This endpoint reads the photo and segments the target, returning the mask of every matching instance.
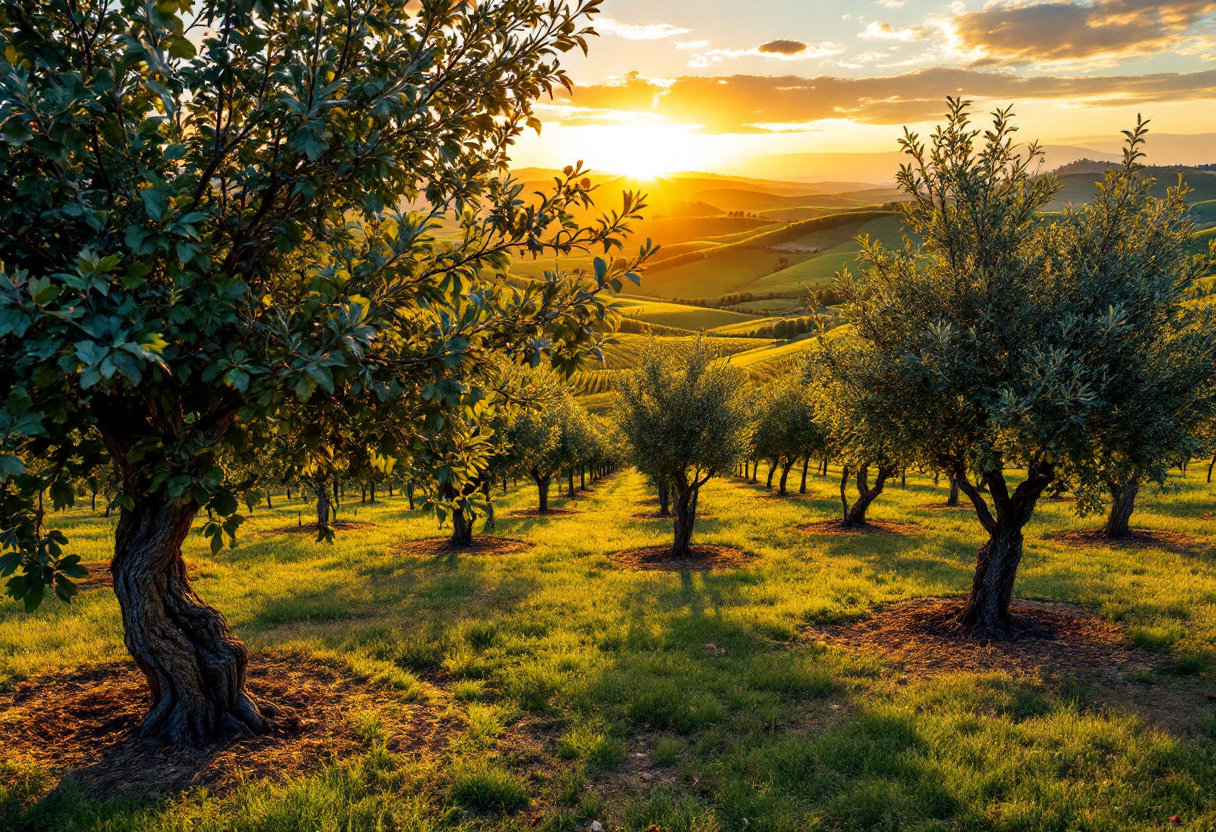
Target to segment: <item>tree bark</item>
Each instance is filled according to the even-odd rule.
[[[956,460],[952,467],[955,480],[974,505],[978,518],[990,537],[978,553],[972,587],[966,603],[956,619],[958,625],[996,634],[1008,633],[1013,627],[1010,604],[1023,549],[1022,529],[1031,517],[1040,497],[1054,479],[1055,473],[1053,464],[1040,461],[1031,462],[1026,479],[1010,494],[1002,469],[993,469],[984,473],[982,479],[993,501],[994,515],[980,489],[967,478],[962,460]]]
[[[840,489],[843,511],[842,526],[846,528],[857,528],[866,525],[868,509],[873,502],[884,490],[886,481],[895,474],[896,466],[879,466],[874,486],[869,486],[869,464],[863,464],[856,470],[855,483],[858,494],[857,500],[850,506],[847,497],[848,466],[844,466]]]
[[[533,470],[532,475],[538,489],[538,512],[542,514],[547,513],[549,509],[548,500],[551,475],[541,476],[538,471]]]
[[[772,489],[774,477],[778,466],[778,459],[774,459],[770,461],[766,484],[766,487],[770,490]]]
[[[779,494],[786,497],[787,491],[788,475],[795,461],[793,458],[787,458],[783,464],[781,470],[781,475],[779,483]]]
[[[1208,467],[1207,472],[1207,483],[1211,485],[1213,473],[1213,469],[1216,468],[1216,455],[1214,455]]]
[[[483,532],[487,533],[493,531],[495,526],[495,517],[493,500],[492,495],[492,479],[486,478],[482,484],[481,488],[482,492],[486,499],[487,509],[486,518],[483,527]]]
[[[470,548],[473,544],[473,531],[474,519],[466,516],[462,509],[456,507],[452,517],[453,531],[448,543],[451,548]]]
[[[1125,540],[1132,537],[1129,522],[1134,509],[1136,499],[1140,486],[1137,478],[1133,478],[1130,482],[1122,484],[1110,484],[1110,489],[1112,496],[1112,506],[1104,530],[1105,537],[1115,540]]]
[[[316,521],[318,526],[328,525],[330,521],[331,506],[328,487],[324,479],[316,479],[313,484],[317,497],[317,502],[316,507],[317,517]]]
[[[223,734],[264,733],[272,726],[246,688],[247,648],[231,634],[221,613],[202,602],[192,591],[180,549],[198,509],[192,504],[170,504],[145,496],[130,509],[122,508],[117,526],[111,572],[124,623],[126,647],[149,683],[152,704],[139,729],[140,736],[179,746],[200,746]],[[264,706],[267,715],[273,716],[275,708]]]
[[[810,462],[811,460],[809,455],[804,458],[804,463],[802,469],[799,493],[803,495],[807,494],[807,479]]]
[[[656,484],[659,502],[659,516],[664,517],[670,516],[670,494],[671,490],[669,481],[664,478],[660,478]]]
[[[412,481],[406,483],[405,488],[407,496],[409,512],[415,510],[414,496],[415,490],[415,483]]]
[[[946,505],[953,507],[959,505],[959,491],[958,478],[952,476],[950,479],[950,491]]]
[[[674,541],[672,551],[672,558],[689,558],[692,537],[696,516],[696,510],[699,487],[683,478],[676,478],[674,482],[675,500]]]

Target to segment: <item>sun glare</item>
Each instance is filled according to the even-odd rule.
[[[693,133],[692,129],[653,124],[634,123],[599,127],[572,128],[571,146],[578,148],[577,153],[594,170],[624,175],[641,180],[650,180],[676,172],[705,169],[712,166],[712,156]]]

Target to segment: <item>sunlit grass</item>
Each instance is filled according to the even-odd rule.
[[[298,781],[247,784],[229,795],[184,794],[147,805],[89,803],[67,787],[26,806],[50,782],[39,766],[0,754],[0,828],[141,830],[516,829],[535,814],[546,830],[585,828],[592,820],[629,829],[698,830],[929,829],[1165,829],[1172,814],[1197,831],[1216,825],[1216,756],[1212,713],[1197,713],[1190,738],[1174,738],[1113,703],[1048,680],[958,674],[911,680],[877,658],[829,647],[807,635],[808,625],[849,621],[886,602],[966,592],[982,532],[970,513],[924,510],[946,494],[918,476],[891,487],[872,507],[873,519],[913,522],[920,528],[903,536],[816,537],[793,527],[835,516],[837,475],[810,478],[811,499],[780,500],[739,481],[714,481],[704,492],[695,538],[756,553],[749,567],[730,572],[685,574],[621,571],[607,556],[617,550],[665,543],[672,533],[665,523],[630,521],[649,492],[638,474],[617,475],[565,505],[580,513],[543,519],[506,516],[535,504],[535,490],[524,486],[499,499],[499,534],[534,544],[527,552],[500,557],[419,557],[392,553],[398,542],[447,534],[396,496],[372,507],[348,499],[339,517],[375,525],[341,534],[332,548],[298,534],[264,534],[309,518],[307,505],[278,498],[273,512],[260,507],[243,527],[238,548],[212,556],[196,534],[185,551],[200,596],[220,609],[253,651],[294,649],[341,661],[356,675],[398,693],[405,702],[431,702],[441,685],[457,732],[442,749],[401,755],[388,752],[376,713],[348,716],[367,749]],[[1160,664],[1141,681],[1162,691],[1212,680],[1211,650],[1216,641],[1216,557],[1211,550],[1080,548],[1047,535],[1097,525],[1055,502],[1043,504],[1030,525],[1017,596],[1073,602],[1127,626],[1134,641],[1158,652]],[[69,607],[53,601],[31,616],[10,603],[0,607],[0,682],[124,658],[118,610],[110,590],[96,588]],[[1146,492],[1132,525],[1216,537],[1216,491],[1194,473],[1169,493]],[[111,521],[76,511],[55,517],[86,561],[108,558]],[[638,760],[667,773],[651,784],[636,778]]]

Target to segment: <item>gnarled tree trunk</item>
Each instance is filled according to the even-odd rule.
[[[331,514],[331,505],[328,487],[325,478],[319,478],[314,481],[313,486],[317,496],[316,511],[316,522],[318,526],[329,525]]]
[[[946,505],[953,507],[959,505],[959,491],[958,478],[952,476],[950,479],[950,489],[948,499]]]
[[[675,558],[687,558],[690,554],[691,541],[695,522],[699,486],[684,479],[677,477],[673,483],[675,494],[674,541],[671,555]]]
[[[803,459],[804,461],[801,474],[801,481],[799,491],[800,494],[805,495],[807,492],[807,479],[810,462],[811,460],[809,455]]]
[[[483,532],[487,533],[493,531],[495,526],[495,515],[492,494],[492,479],[488,478],[482,483],[481,490],[486,499],[487,511],[486,518],[483,527]]]
[[[788,476],[795,460],[791,458],[787,458],[783,464],[781,470],[781,475],[779,483],[779,494],[782,496],[787,496],[787,490]]]
[[[1023,550],[1022,529],[1031,517],[1039,498],[1054,479],[1055,473],[1053,464],[1037,461],[1029,466],[1026,478],[1010,495],[1002,469],[995,469],[985,472],[982,478],[993,501],[995,517],[978,487],[969,481],[961,461],[954,468],[955,479],[974,505],[979,520],[990,536],[977,555],[976,569],[970,594],[956,621],[959,625],[997,634],[1008,632],[1013,625],[1010,609],[1013,589]]]
[[[453,513],[452,519],[453,529],[448,545],[453,548],[467,548],[473,546],[473,532],[474,518],[466,515],[462,509],[456,508]]]
[[[549,510],[548,499],[551,479],[551,475],[542,476],[535,468],[532,472],[532,476],[538,488],[538,512],[543,514]]]
[[[766,487],[771,490],[773,486],[773,482],[778,465],[778,460],[775,458],[769,462],[769,467],[766,484]]]
[[[267,732],[271,725],[258,704],[246,689],[247,648],[231,633],[220,613],[200,600],[192,591],[180,549],[198,509],[192,504],[171,504],[146,496],[121,512],[115,535],[115,554],[110,568],[123,619],[126,646],[148,682],[153,702],[139,729],[142,737],[164,741],[176,746],[199,746],[223,734]],[[267,714],[273,715],[274,708],[263,706]]]
[[[665,478],[659,478],[656,484],[659,502],[659,516],[664,517],[670,516],[670,482]]]
[[[842,477],[840,485],[840,496],[842,504],[842,526],[846,528],[857,528],[866,524],[868,509],[873,502],[884,490],[886,481],[895,473],[895,466],[879,466],[877,477],[873,486],[869,486],[869,464],[863,464],[856,470],[855,483],[859,498],[850,506],[847,494],[847,487],[850,471],[848,464],[842,467]]]
[[[1129,482],[1122,484],[1110,484],[1110,489],[1112,496],[1112,506],[1104,530],[1104,534],[1108,539],[1120,540],[1129,539],[1132,535],[1129,523],[1133,512],[1140,485],[1136,477]]]

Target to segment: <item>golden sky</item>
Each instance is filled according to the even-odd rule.
[[[597,169],[647,176],[686,170],[702,170],[786,178],[846,178],[884,169],[904,125],[925,133],[944,111],[944,96],[961,94],[975,101],[978,112],[1013,103],[1024,138],[1039,138],[1049,146],[1049,162],[1117,152],[1120,134],[1140,112],[1153,119],[1152,161],[1163,163],[1216,163],[1216,2],[1201,0],[1005,0],[954,2],[921,0],[606,0],[589,57],[576,56],[564,62],[576,84],[575,94],[542,104],[543,135],[525,137],[515,152],[516,165],[561,166],[581,157]],[[817,161],[804,154],[826,154]]]

